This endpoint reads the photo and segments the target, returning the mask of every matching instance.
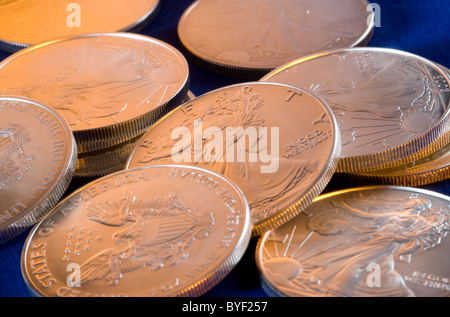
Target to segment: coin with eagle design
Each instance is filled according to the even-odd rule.
[[[25,281],[34,295],[51,297],[92,296],[166,297],[181,296],[200,296],[222,280],[240,260],[248,245],[251,235],[249,207],[240,189],[227,179],[212,172],[193,167],[175,165],[148,167],[122,171],[97,179],[71,194],[53,209],[30,233],[24,247],[22,257],[22,270]]]
[[[0,243],[12,239],[33,225],[48,212],[58,201],[68,187],[74,173],[77,158],[76,143],[69,126],[64,119],[56,110],[34,100],[9,96],[0,96]]]

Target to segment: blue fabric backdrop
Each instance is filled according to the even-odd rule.
[[[450,48],[450,0],[429,0],[425,1],[407,0],[376,0],[381,9],[381,27],[377,28],[369,46],[399,49],[422,56],[450,68],[449,52]],[[261,288],[258,274],[255,263],[255,252],[256,240],[252,240],[247,252],[242,260],[232,272],[218,285],[204,296],[207,297],[262,297],[267,296]],[[30,297],[21,274],[20,263],[22,248],[27,235],[28,231],[9,242],[0,245],[0,297]],[[194,0],[162,0],[161,10],[156,19],[141,33],[164,41],[182,50],[177,33],[177,22],[185,10]],[[193,93],[198,96],[209,91],[225,86],[241,82],[240,80],[221,76],[208,72],[190,62],[191,84],[190,88]],[[450,181],[446,181],[423,187],[445,194],[450,194]],[[353,185],[341,183],[333,180],[326,191],[349,187]],[[74,181],[68,192],[77,188],[80,184]],[[0,51],[0,61],[10,55]]]

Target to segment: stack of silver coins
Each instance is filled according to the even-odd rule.
[[[423,285],[431,279],[424,269],[429,268],[439,277],[450,276],[447,234],[450,230],[450,197],[417,187],[450,178],[448,147],[450,139],[450,77],[448,69],[423,57],[394,49],[367,47],[376,28],[375,14],[367,0],[324,1],[294,0],[196,0],[184,11],[177,26],[182,50],[160,40],[137,33],[152,23],[161,8],[160,1],[127,1],[110,1],[107,9],[98,10],[101,1],[79,1],[70,5],[16,0],[0,11],[0,18],[16,18],[0,30],[0,48],[14,53],[0,64],[0,162],[0,208],[4,210],[0,225],[0,242],[4,243],[30,228],[22,253],[21,270],[32,296],[202,296],[224,279],[250,250],[250,240],[256,239],[256,265],[264,291],[270,296],[447,296],[449,281],[434,287]],[[236,83],[195,96],[190,90],[190,61],[212,73],[237,79]],[[348,189],[325,193],[333,178],[345,180]],[[55,14],[64,11],[64,19]]]
[[[155,39],[140,35],[127,33],[110,33],[82,35],[53,41],[23,49],[4,60],[1,67],[2,79],[2,94],[24,96],[38,100],[57,109],[65,118],[70,126],[76,140],[80,157],[77,167],[76,175],[85,176],[103,176],[108,170],[102,171],[109,166],[102,162],[117,161],[114,156],[119,156],[133,144],[133,140],[144,133],[148,127],[163,115],[182,102],[187,93],[189,78],[187,61],[179,51],[165,43]],[[86,167],[86,161],[91,165]]]

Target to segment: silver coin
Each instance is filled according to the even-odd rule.
[[[254,235],[258,235],[273,227],[281,224],[293,217],[308,205],[325,188],[335,171],[340,151],[340,136],[335,119],[326,103],[312,94],[288,85],[257,82],[249,82],[221,88],[198,97],[174,110],[160,120],[145,133],[130,156],[125,168],[133,168],[158,164],[180,164],[193,165],[214,171],[224,175],[236,183],[242,190],[250,205]]]
[[[405,187],[381,186],[343,190],[318,197],[303,213],[284,225],[266,233],[259,241],[256,254],[258,267],[265,290],[272,296],[344,296],[361,297],[376,296],[380,297],[403,296],[450,296],[450,238],[446,236],[450,231],[450,197],[430,191]]]
[[[79,153],[91,152],[111,147],[129,140],[145,132],[151,124],[180,103],[187,93],[189,84],[189,69],[186,59],[177,49],[162,41],[142,35],[126,33],[109,33],[107,34],[92,34],[61,39],[26,48],[12,55],[0,64],[0,94],[20,95],[38,100],[57,109],[67,120],[77,141]]]
[[[65,119],[54,109],[37,101],[21,97],[7,96],[0,96],[0,243],[9,240],[28,229],[38,221],[55,206],[68,187],[74,173],[77,157],[77,147],[72,133]]]
[[[327,52],[295,60],[275,70],[260,80],[262,81],[279,82],[307,89],[324,99],[332,109],[338,121],[342,136],[342,152],[337,172],[351,172],[372,170],[400,165],[428,155],[448,143],[450,90],[449,85],[450,80],[447,74],[435,63],[419,56],[396,50],[376,48],[353,48]]]
[[[333,0],[243,0],[197,0],[184,13],[179,21],[178,32],[181,41],[193,58],[209,69],[223,74],[252,79],[258,79],[269,71],[299,57],[331,49],[344,48],[368,44],[374,31],[374,21],[371,17],[373,13],[367,0],[342,0],[338,2]]]
[[[93,181],[67,197],[33,228],[25,242],[21,262],[23,277],[33,295],[51,297],[65,297],[120,296],[139,297],[162,296],[166,297],[181,296],[199,296],[217,285],[239,262],[249,243],[251,232],[250,217],[248,205],[240,189],[227,179],[214,173],[194,167],[180,166],[153,166],[118,172]]]
[[[75,1],[59,0],[9,0],[0,2],[0,49],[11,52],[17,51],[26,47],[61,38],[97,33],[120,32],[138,32],[148,25],[158,14],[160,7],[160,0],[148,0],[144,1],[136,0],[110,0],[106,3],[101,0],[79,0]]]

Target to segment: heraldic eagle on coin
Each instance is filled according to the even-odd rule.
[[[154,271],[175,265],[181,259],[185,259],[189,257],[187,249],[194,240],[206,238],[211,230],[214,223],[213,213],[206,211],[192,210],[187,207],[179,194],[171,193],[165,198],[157,198],[149,200],[140,200],[131,192],[127,192],[122,199],[115,201],[96,202],[87,206],[87,216],[92,220],[108,226],[124,227],[113,234],[112,239],[117,248],[109,248],[90,258],[81,267],[81,285],[96,280],[106,279],[108,285],[117,285],[123,274],[137,270],[146,268]]]
[[[27,128],[17,123],[11,123],[2,129],[0,126],[0,189],[5,188],[8,184],[13,182],[22,178],[23,174],[27,172],[31,167],[31,161],[34,157],[26,153],[23,145],[31,140],[31,135]]]

